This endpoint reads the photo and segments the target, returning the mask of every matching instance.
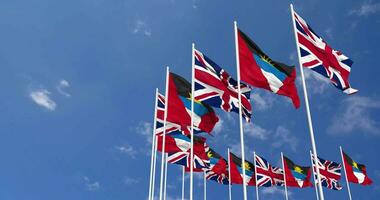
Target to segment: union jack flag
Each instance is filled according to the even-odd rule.
[[[220,108],[227,112],[234,112],[239,113],[238,89],[238,85],[237,81],[232,78],[227,72],[199,51],[195,49],[195,94],[194,98],[211,106]],[[250,120],[252,112],[250,101],[250,87],[242,83],[241,84],[241,95],[242,113],[244,118],[245,116],[246,122]]]
[[[161,136],[162,135],[164,131],[164,126],[163,128],[164,122],[165,104],[165,96],[159,93],[158,94],[157,99],[157,103],[156,107],[157,111],[156,122],[156,130],[155,132],[157,136]],[[176,131],[180,130],[180,125],[175,124],[170,122],[167,122],[166,125],[166,134]]]
[[[213,150],[210,147],[207,153],[207,154],[210,164],[208,169],[206,170],[205,171],[207,180],[212,180],[225,185],[229,183],[228,174],[228,170],[227,161],[217,153]]]
[[[318,166],[320,174],[321,181],[321,185],[330,189],[337,190],[341,190],[342,188],[338,181],[341,179],[341,164],[331,161],[325,160],[321,158],[318,157]],[[315,180],[317,180],[316,168],[314,159],[314,155],[311,155],[313,164],[313,168],[315,176]]]
[[[267,161],[263,158],[257,155],[255,155],[255,162],[257,178],[257,186],[269,187],[274,186],[283,186],[284,184],[284,174],[282,169],[278,167],[274,167]]]
[[[311,27],[307,24],[305,20],[300,17],[295,11],[294,13],[294,17],[296,29],[296,36],[298,40],[298,44],[301,57],[300,60],[302,66],[311,69],[316,72],[330,79],[333,85],[347,94],[352,94],[357,92],[359,90],[351,88],[349,81],[349,76],[353,62],[353,61],[339,51],[333,49],[319,36],[313,31]]]
[[[182,150],[174,153],[168,153],[167,163],[168,162],[169,163],[181,165],[185,166],[186,168],[190,168],[191,158],[191,143],[190,138],[184,136],[188,139],[183,139],[182,141],[176,140],[176,141],[178,145],[177,146]],[[209,168],[209,160],[206,154],[208,150],[208,146],[205,142],[206,139],[202,137],[196,136],[194,136],[194,143],[193,147],[194,151],[193,150],[194,154],[193,168],[197,170],[207,168]]]

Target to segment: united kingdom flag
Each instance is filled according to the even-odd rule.
[[[294,16],[296,31],[295,29],[301,58],[300,59],[302,66],[311,69],[316,72],[330,79],[333,85],[347,94],[352,94],[357,92],[359,90],[351,88],[349,81],[349,77],[353,61],[339,51],[333,49],[319,36],[318,36],[306,22],[306,21],[299,16],[295,11]]]
[[[323,159],[318,157],[318,166],[320,174],[321,181],[321,185],[330,189],[337,190],[341,190],[342,186],[338,183],[341,178],[341,164],[332,161],[326,160]],[[311,155],[312,159],[313,165],[314,174],[316,175],[316,171],[316,167],[314,159],[314,155]],[[315,175],[315,180],[318,180],[316,176]]]
[[[165,96],[159,93],[158,92],[156,110],[157,114],[156,121],[156,130],[155,132],[157,136],[161,136],[163,134],[164,130],[164,122],[165,104]],[[180,125],[174,124],[175,123],[166,122],[166,134],[176,131],[180,130]]]
[[[238,86],[237,81],[232,78],[227,72],[199,51],[195,50],[194,54],[195,58],[195,99],[205,103],[211,106],[220,108],[227,112],[234,112],[239,113]],[[242,83],[241,84],[241,96],[242,114],[246,121],[250,120],[252,112],[250,101],[250,87]]]
[[[270,163],[263,158],[257,155],[255,155],[255,162],[257,178],[257,186],[267,187],[276,186],[283,186],[284,184],[284,174],[282,169],[277,167],[273,167]]]

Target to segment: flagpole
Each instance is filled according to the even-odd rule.
[[[157,147],[158,149],[157,145],[158,147],[157,142],[157,135],[155,135],[155,144],[154,159],[153,172],[152,183],[152,187],[151,200],[155,199],[154,198],[155,188],[155,181],[156,171],[157,155]]]
[[[228,170],[229,186],[229,200],[232,200],[231,183],[232,185],[231,180],[231,173],[230,168],[231,170],[230,159],[230,150],[228,147]]]
[[[285,195],[286,200],[288,200],[288,194],[286,180],[285,163],[284,165],[284,161],[283,154],[281,151],[281,158],[283,167],[284,181]]]
[[[185,187],[184,189],[185,181],[185,166],[183,166],[182,169],[182,200],[184,200],[184,193]]]
[[[257,177],[256,162],[256,154],[254,150],[253,154],[254,152],[254,170],[255,176],[256,190],[256,199],[259,200],[259,195],[258,186],[259,188],[257,181]]]
[[[239,55],[238,42],[238,38],[237,23],[238,22],[234,21],[235,41],[236,64],[237,72],[238,93],[239,107],[239,119],[241,147],[242,164],[243,178],[243,190],[244,200],[247,200],[246,178],[245,165],[245,157],[244,142],[243,125],[242,114],[241,97],[241,93],[240,74],[240,64]]]
[[[194,93],[195,87],[194,80],[195,76],[194,71],[195,59],[194,57],[195,45],[196,44],[192,43],[192,68],[191,95],[191,137],[191,143],[190,150],[191,148],[190,157],[190,196],[190,200],[193,200],[193,172],[194,154],[193,148],[194,142],[194,100]]]
[[[312,165],[313,179],[316,186],[318,184],[318,182],[316,182],[315,176],[315,172],[313,162],[312,153],[310,149],[311,167]],[[317,187],[315,187],[316,196],[317,200],[319,200],[318,190]],[[317,163],[315,166],[318,167]]]
[[[311,116],[309,105],[308,95],[307,92],[305,79],[302,64],[301,66],[300,56],[301,58],[298,43],[298,39],[296,31],[296,25],[295,23],[293,6],[294,5],[290,4],[291,11],[293,24],[293,29],[296,42],[299,65],[301,76],[304,94],[305,103],[308,121],[309,131],[310,131],[310,135],[312,146],[313,153],[315,157],[314,158],[315,163],[317,163],[317,158],[318,156],[314,137],[314,133],[313,128]],[[323,190],[321,184],[318,184],[319,194],[321,200],[324,200]],[[319,169],[317,166],[316,170],[318,183],[320,183],[321,179]]]
[[[165,170],[164,185],[164,190],[163,199],[166,200],[167,194],[166,196],[167,188],[167,173],[168,169],[167,171],[168,164],[167,159],[168,161],[167,157],[168,159],[168,153],[166,153],[165,158]]]
[[[169,76],[169,68],[167,65],[166,72],[166,77],[165,96],[165,110],[164,115],[163,134],[162,145],[161,164],[161,170],[160,183],[160,187],[159,200],[163,200],[163,188],[164,174],[165,156],[165,148],[166,130],[167,111],[168,107],[168,94]]]
[[[155,176],[155,174],[153,170],[155,155],[156,154],[155,147],[155,140],[156,136],[155,134],[156,126],[157,108],[157,104],[158,88],[156,88],[155,93],[155,98],[154,115],[152,137],[152,142],[151,159],[150,176],[149,191],[149,195],[148,199],[152,200],[152,193],[154,193],[153,176]]]
[[[349,200],[352,200],[352,198],[349,184],[346,170],[345,165],[343,154],[342,148],[340,145],[340,150],[342,162],[343,167],[345,175],[346,182],[349,198]]]
[[[206,183],[207,185],[206,178],[206,172],[204,169],[204,200],[207,200],[207,186]]]

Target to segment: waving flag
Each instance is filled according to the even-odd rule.
[[[321,185],[330,189],[337,190],[341,190],[342,186],[338,183],[341,178],[341,164],[331,161],[325,160],[321,158],[318,157],[318,165],[317,165],[319,169],[321,181]],[[315,180],[318,180],[316,173],[316,167],[314,159],[314,155],[312,153],[312,158],[313,168],[315,176]]]
[[[311,181],[310,183],[311,172],[310,167],[304,167],[297,165],[287,157],[283,156],[284,162],[285,177],[286,185],[290,187],[300,187],[298,188],[311,187],[312,185]]]
[[[230,163],[229,161],[230,165],[231,183],[236,184],[243,184],[243,167],[242,169],[243,164],[242,159],[238,157],[232,153],[230,153],[229,157]],[[254,165],[251,163],[247,161],[244,162],[245,168],[245,174],[246,176],[244,177],[246,181],[247,185],[254,186],[256,185],[254,173]]]
[[[178,134],[178,135],[182,135],[181,138],[186,137],[187,139],[182,140],[179,144],[177,141],[177,145],[180,149],[180,151],[169,153],[167,162],[170,163],[175,164],[182,165],[188,168],[190,168],[191,158],[191,154],[190,156],[191,150],[191,142],[190,138],[179,133]],[[194,169],[199,169],[208,168],[209,166],[209,160],[206,153],[207,149],[206,148],[207,146],[205,142],[206,140],[205,138],[197,136],[194,136],[194,158],[193,164]]]
[[[158,94],[156,110],[157,109],[156,125],[156,129],[155,133],[159,136],[163,134],[164,130],[164,126],[163,128],[164,122],[165,104],[165,96],[159,93]],[[171,132],[180,130],[181,126],[173,123],[167,122],[166,125],[166,134],[171,133]]]
[[[202,102],[214,107],[220,108],[227,112],[234,112],[239,113],[238,86],[237,81],[232,78],[227,72],[199,51],[195,49],[195,99]],[[241,83],[241,97],[243,117],[245,117],[246,121],[250,121],[252,110],[250,102],[250,93],[251,89],[245,84]]]
[[[274,186],[283,186],[284,184],[284,176],[283,171],[282,169],[277,167],[273,167],[270,163],[263,158],[257,155],[255,157],[255,162],[257,177],[257,186],[269,187]]]
[[[265,89],[277,94],[285,96],[291,98],[294,105],[297,109],[300,105],[300,102],[295,83],[296,77],[296,71],[294,66],[289,66],[279,62],[273,60],[260,49],[246,34],[239,30],[238,31],[238,44],[239,54],[240,68],[241,80],[246,82],[251,85],[256,87]]]
[[[366,168],[365,165],[361,164],[358,163],[351,159],[346,153],[342,151],[343,155],[344,164],[346,172],[346,176],[347,176],[349,182],[355,183],[363,185],[368,185],[372,184],[372,181],[368,176],[366,172]]]
[[[209,168],[205,171],[206,173],[206,177],[208,180],[212,180],[222,184],[227,184],[229,183],[228,176],[228,168],[227,161],[217,153],[213,150],[210,147],[207,153],[207,154],[210,164]]]
[[[191,84],[180,76],[170,72],[169,78],[168,107],[167,121],[176,124],[180,126],[182,131],[186,134],[190,134],[191,118]],[[197,130],[206,132],[210,133],[219,119],[216,115],[213,109],[208,105],[198,101],[194,101],[194,126]]]
[[[307,23],[294,11],[294,17],[296,28],[296,36],[298,40],[299,51],[301,56],[300,61],[303,67],[309,68],[318,73],[330,79],[330,80],[333,85],[347,94],[352,94],[357,92],[358,90],[351,88],[349,81],[349,77],[353,61],[339,51],[332,49],[321,37],[317,35]]]

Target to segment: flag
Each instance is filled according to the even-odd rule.
[[[342,186],[338,183],[341,178],[341,164],[331,161],[323,159],[319,157],[318,158],[318,165],[321,181],[321,185],[330,189],[337,190],[341,190]],[[315,180],[319,180],[318,179],[316,172],[316,167],[314,159],[314,155],[310,156],[312,157],[313,168],[315,176]]]
[[[169,78],[168,107],[167,121],[176,124],[180,125],[182,131],[186,134],[190,134],[191,118],[191,84],[180,76],[170,72]],[[206,132],[210,133],[219,119],[212,108],[206,104],[198,101],[194,101],[194,126],[197,130]]]
[[[274,167],[267,161],[263,158],[257,155],[255,157],[255,164],[256,168],[257,178],[256,183],[257,181],[257,186],[269,187],[274,186],[283,186],[284,184],[284,176],[283,171],[282,169],[278,167]]]
[[[277,94],[289,97],[292,101],[295,107],[299,109],[300,102],[295,83],[296,77],[296,71],[294,66],[289,66],[279,62],[273,60],[267,55],[244,33],[240,30],[238,30],[238,46],[239,52],[240,70],[241,80],[251,85],[256,87],[265,89]]]
[[[349,81],[349,77],[353,61],[339,51],[332,49],[320,36],[315,33],[311,27],[307,24],[305,20],[300,17],[295,11],[294,13],[294,17],[296,29],[295,31],[298,42],[299,52],[301,56],[300,61],[302,66],[311,69],[316,72],[330,79],[330,80],[333,85],[347,94],[352,94],[357,92],[359,90],[351,88]]]
[[[238,85],[237,81],[232,78],[225,70],[220,67],[210,59],[199,51],[195,50],[194,55],[195,53],[195,99],[202,102],[214,107],[220,108],[227,112],[234,112],[239,113]],[[252,110],[250,102],[250,93],[251,89],[245,84],[241,83],[241,91],[242,113],[246,121],[250,121]]]
[[[232,153],[231,152],[229,156],[230,164],[230,172],[231,178],[230,176],[231,182],[231,183],[238,184],[243,184],[243,164],[242,159],[238,157]],[[247,161],[244,162],[245,168],[245,178],[247,185],[254,186],[256,185],[255,181],[254,172],[254,166],[251,162]]]
[[[360,164],[351,159],[346,153],[342,151],[343,155],[343,157],[346,174],[349,183],[350,182],[355,183],[363,185],[368,185],[372,184],[372,181],[368,176],[366,172],[366,166],[362,164]]]
[[[228,165],[226,160],[221,156],[213,150],[210,147],[208,151],[207,150],[207,155],[209,159],[210,164],[208,169],[205,170],[207,180],[212,180],[225,185],[229,183],[228,172]]]
[[[304,167],[297,165],[287,157],[283,156],[284,162],[285,177],[286,185],[290,187],[300,187],[298,188],[311,187],[312,185],[311,181],[310,183],[311,172],[310,167]]]
[[[188,136],[184,135],[180,132],[179,131],[175,131],[165,135],[165,150],[164,152],[169,153],[173,153],[183,151],[187,151],[190,147],[190,140]],[[163,152],[162,143],[163,143],[163,135],[158,135],[157,138],[157,150],[161,152]]]
[[[164,126],[163,128],[164,122],[165,104],[165,96],[159,93],[158,94],[156,109],[157,116],[156,117],[156,129],[155,134],[159,136],[163,134],[164,130]],[[181,126],[167,121],[166,124],[166,134],[171,133],[171,132],[180,130]]]
[[[206,153],[207,149],[206,148],[207,146],[205,142],[207,140],[203,137],[197,136],[194,136],[193,155],[194,155],[193,160],[193,169],[201,169],[208,168],[209,166],[209,160]],[[185,166],[185,168],[190,168],[191,158],[191,141],[189,137],[185,136],[188,139],[182,143],[180,147],[181,151],[174,152],[172,153],[168,153],[167,163],[168,162],[169,163],[181,165]]]

